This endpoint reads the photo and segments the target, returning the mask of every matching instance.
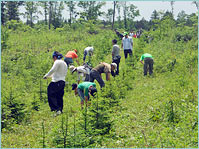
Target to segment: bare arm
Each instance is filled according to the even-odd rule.
[[[143,61],[140,60],[141,63],[144,64]]]
[[[109,81],[110,79],[110,73],[106,73],[106,80]]]

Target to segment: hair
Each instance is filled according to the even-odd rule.
[[[72,86],[72,90],[76,89],[77,88],[77,84],[75,83],[73,83]]]
[[[115,44],[117,44],[117,40],[115,39],[114,39],[111,41]]]
[[[97,92],[97,89],[96,88],[92,86],[93,87],[89,90],[92,91],[90,93],[94,98],[95,94],[93,94]]]
[[[56,51],[55,50],[52,56],[54,57],[52,58],[57,57],[55,58],[60,59],[64,56],[62,54]]]

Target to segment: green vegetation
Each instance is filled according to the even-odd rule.
[[[134,38],[133,60],[129,59],[125,60],[122,50],[121,52],[120,75],[105,82],[105,86],[101,91],[97,82],[98,94],[96,97],[91,99],[91,103],[89,107],[85,107],[81,111],[80,101],[79,97],[75,96],[71,89],[72,83],[76,82],[76,77],[72,76],[69,71],[66,78],[66,84],[64,98],[64,107],[62,115],[54,117],[48,105],[47,98],[47,87],[51,80],[46,80],[42,79],[45,73],[47,73],[53,64],[52,55],[53,51],[58,51],[64,55],[70,50],[77,48],[80,62],[83,63],[83,52],[84,48],[90,45],[95,47],[93,58],[91,58],[92,66],[96,66],[99,62],[104,61],[111,64],[112,39],[116,38],[121,43],[115,32],[96,21],[81,21],[58,28],[49,30],[47,25],[35,24],[34,29],[15,20],[9,21],[5,25],[1,27],[2,34],[1,39],[2,46],[1,65],[2,71],[1,118],[2,134],[1,139],[2,148],[79,148],[83,147],[87,148],[100,147],[112,148],[117,147],[140,148],[146,147],[151,148],[198,148],[198,57],[197,16],[195,15],[189,17],[190,22],[185,25],[178,23],[172,18],[166,15],[160,20],[154,18],[152,27],[148,31],[144,31],[141,38]],[[143,76],[143,66],[139,61],[140,55],[146,52],[152,54],[154,58],[154,72],[153,76]]]

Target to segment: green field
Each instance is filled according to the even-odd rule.
[[[44,25],[39,25],[34,28],[15,22],[9,30],[6,26],[2,26],[1,77],[1,127],[2,125],[1,144],[1,148],[76,148],[80,147],[87,148],[92,148],[96,147],[105,148],[125,147],[130,148],[198,148],[198,39],[197,18],[192,26],[175,25],[170,18],[167,18],[158,25],[156,30],[144,31],[141,38],[134,38],[133,59],[128,58],[125,62],[123,51],[120,51],[121,56],[120,73],[116,78],[111,77],[111,81],[105,81],[105,87],[101,90],[97,81],[98,97],[92,98],[90,106],[81,110],[80,100],[71,89],[71,84],[76,82],[76,76],[72,76],[69,70],[66,79],[66,84],[64,98],[64,109],[62,115],[54,117],[48,105],[47,96],[47,87],[51,80],[44,80],[43,77],[50,69],[53,63],[52,56],[53,51],[58,51],[64,55],[70,50],[77,49],[79,53],[79,60],[82,65],[83,61],[83,49],[90,45],[94,46],[94,54],[91,60],[92,65],[95,66],[100,62],[104,62],[111,63],[112,40],[116,38],[121,46],[121,41],[111,29],[105,28],[98,24],[78,24],[74,27],[66,25],[62,28],[48,30]],[[153,76],[143,76],[143,65],[139,62],[139,58],[144,53],[149,53],[153,55],[154,59],[154,72]],[[94,29],[95,33],[91,34]]]

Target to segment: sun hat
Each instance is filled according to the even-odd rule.
[[[117,68],[117,64],[115,63],[111,63],[111,66],[114,66],[115,70]]]
[[[75,68],[76,67],[72,65],[69,67],[71,73]]]

